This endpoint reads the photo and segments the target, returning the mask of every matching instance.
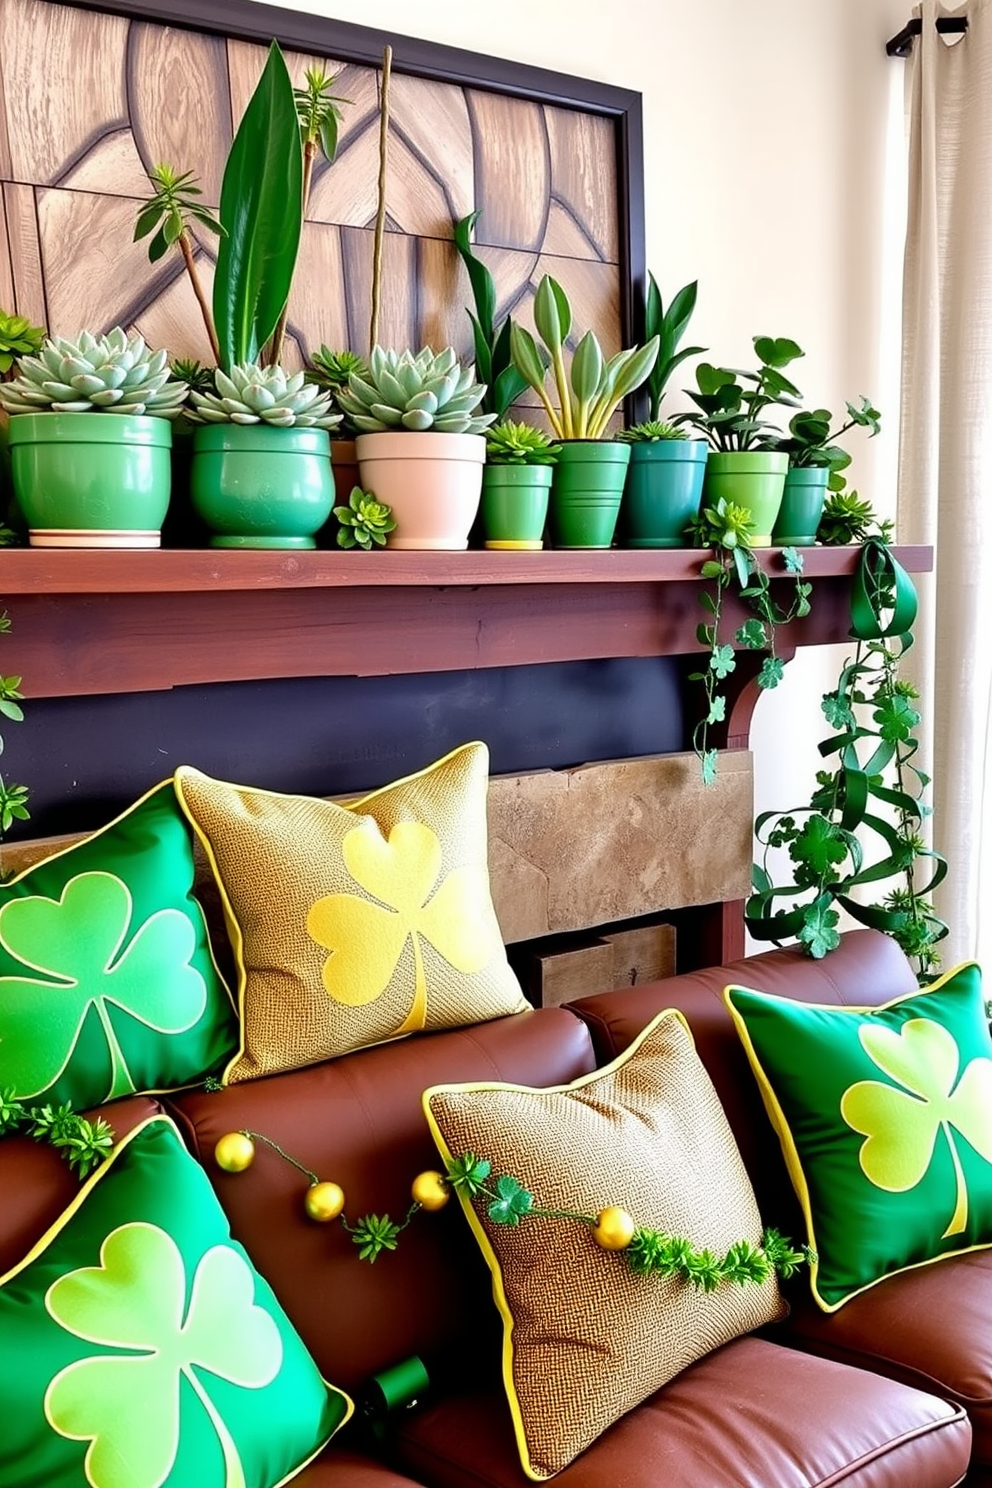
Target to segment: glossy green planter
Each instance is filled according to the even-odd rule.
[[[755,547],[767,547],[772,545],[772,534],[781,504],[788,465],[788,455],[780,452],[753,451],[711,452],[707,460],[703,496],[704,504],[713,505],[720,499],[750,509],[753,528],[750,543]]]
[[[779,546],[806,546],[814,544],[823,509],[830,472],[828,467],[791,467],[787,473],[782,501],[773,532],[773,542]]]
[[[610,440],[574,440],[561,442],[557,463],[553,468],[550,509],[553,543],[558,548],[609,548],[613,542],[630,456],[630,445]]]
[[[167,419],[151,416],[49,412],[13,415],[9,427],[9,447],[13,490],[27,525],[31,546],[60,547],[149,548],[160,546],[162,526],[170,500],[172,427]]]
[[[211,546],[233,548],[311,549],[316,546],[314,535],[328,520],[335,500],[328,432],[313,428],[280,428],[222,423],[199,426],[194,435],[190,483],[192,506],[212,532]]]
[[[685,532],[687,525],[699,512],[708,452],[708,445],[700,440],[653,440],[632,443],[620,518],[620,532],[623,545],[634,548],[674,548],[692,546]]]
[[[540,550],[543,546],[543,535],[548,512],[550,491],[553,469],[550,465],[511,465],[487,464],[483,471],[481,507],[485,544],[487,548],[526,550]]]

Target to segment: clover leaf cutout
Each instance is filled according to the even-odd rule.
[[[50,1381],[44,1401],[45,1415],[55,1431],[72,1440],[89,1441],[85,1459],[86,1477],[93,1488],[161,1488],[176,1461],[180,1437],[180,1380],[185,1379],[207,1413],[220,1441],[224,1466],[224,1488],[245,1488],[245,1474],[232,1436],[200,1375],[201,1370],[245,1389],[260,1389],[276,1378],[283,1361],[282,1341],[274,1319],[254,1302],[254,1277],[246,1261],[227,1245],[217,1245],[205,1252],[195,1269],[188,1304],[184,1260],[172,1237],[152,1223],[132,1222],[115,1229],[102,1244],[99,1265],[70,1272],[51,1284],[45,1303],[55,1322],[74,1336],[121,1352],[83,1358],[65,1367]],[[196,1488],[212,1488],[201,1479]]]
[[[112,1067],[106,1100],[132,1092],[136,1087],[112,1025],[107,1007],[115,1006],[158,1034],[180,1034],[196,1024],[206,1005],[207,991],[203,976],[189,964],[196,947],[195,928],[187,916],[175,909],[158,910],[137,926],[132,925],[133,901],[127,885],[115,874],[92,870],[69,879],[58,901],[38,895],[8,901],[0,910],[0,945],[14,958],[39,976],[0,976],[0,1039],[6,1060],[19,1071],[20,1097],[35,1097],[55,1083],[69,1064],[89,1008],[94,1007],[106,1038]]]
[[[889,1192],[907,1192],[922,1181],[930,1165],[939,1133],[943,1133],[951,1154],[957,1184],[953,1213],[942,1238],[964,1233],[969,1215],[967,1186],[954,1133],[958,1132],[987,1162],[992,1162],[992,1058],[974,1057],[959,1075],[960,1055],[956,1041],[947,1029],[930,1019],[914,1017],[897,1030],[871,1023],[860,1027],[859,1039],[870,1059],[898,1085],[869,1080],[853,1084],[842,1096],[841,1113],[845,1123],[867,1138],[860,1148],[860,1165],[870,1183]]]
[[[332,952],[322,968],[322,982],[332,999],[348,1006],[362,1006],[375,1000],[387,990],[408,941],[412,944],[414,959],[414,991],[409,1013],[396,1032],[405,1033],[426,1026],[427,988],[421,942],[429,943],[452,967],[463,973],[475,973],[488,964],[500,943],[493,916],[488,911],[488,890],[484,868],[468,866],[454,868],[439,882],[443,862],[440,840],[430,827],[414,821],[399,822],[384,839],[375,821],[368,817],[346,835],[341,846],[344,864],[351,877],[373,900],[342,892],[318,899],[307,914],[306,927],[311,938]]]

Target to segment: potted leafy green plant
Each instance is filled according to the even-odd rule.
[[[686,390],[697,410],[679,417],[679,421],[697,427],[711,445],[704,485],[703,502],[712,506],[720,499],[750,510],[753,526],[751,547],[770,546],[776,518],[780,507],[789,460],[788,454],[771,446],[783,431],[765,416],[776,406],[800,407],[801,394],[782,369],[804,354],[798,344],[790,339],[759,336],[752,339],[759,366],[753,371],[741,371],[701,362],[696,369],[697,391]]]
[[[367,375],[367,365],[364,358],[350,350],[334,351],[323,344],[311,357],[308,372],[309,379],[322,389],[329,392],[336,403],[338,393],[347,386],[351,371]],[[345,503],[359,480],[357,453],[355,442],[357,431],[348,415],[342,413],[340,424],[331,434],[331,461],[337,501]]]
[[[566,342],[572,326],[572,311],[564,289],[549,275],[543,276],[535,297],[533,319],[544,346],[542,354],[529,331],[515,323],[511,328],[510,345],[514,365],[538,395],[561,447],[552,481],[551,512],[554,541],[560,547],[609,547],[613,540],[630,454],[630,445],[608,437],[609,422],[624,398],[641,386],[655,365],[660,344],[657,334],[641,346],[624,350],[607,360],[593,331],[585,332],[572,354],[570,367],[566,367]],[[545,382],[550,367],[558,402],[554,403]]]
[[[620,532],[622,545],[635,548],[674,548],[688,545],[686,529],[699,512],[708,452],[706,441],[689,439],[684,428],[669,422],[653,419],[621,430],[617,437],[630,445],[631,452],[620,515]]]
[[[358,431],[356,443],[362,486],[390,506],[397,525],[387,540],[391,548],[464,549],[480,502],[485,446],[484,432],[496,415],[477,413],[485,388],[474,381],[472,367],[463,368],[451,346],[437,355],[429,346],[416,353],[373,347],[365,375],[353,371],[336,402]]]
[[[486,464],[483,471],[482,516],[486,547],[492,549],[541,550],[548,510],[552,471],[559,449],[544,431],[522,422],[505,420],[486,431]]]
[[[477,210],[455,223],[453,236],[456,248],[467,270],[475,306],[475,313],[468,312],[473,332],[476,373],[479,380],[487,386],[480,408],[483,413],[493,413],[499,421],[505,420],[510,406],[526,388],[527,383],[512,361],[510,346],[512,320],[508,315],[496,326],[496,291],[494,281],[487,267],[472,250],[471,234],[481,212]]]
[[[186,383],[171,380],[165,349],[152,353],[138,334],[130,337],[119,327],[100,337],[84,331],[75,339],[46,337],[36,356],[21,356],[18,377],[0,384],[0,403],[10,417],[9,438],[12,480],[16,497],[27,523],[30,545],[52,547],[158,548],[171,490],[171,420],[180,413],[187,395]]]
[[[851,463],[851,455],[837,442],[854,427],[866,428],[870,438],[879,432],[881,415],[863,395],[859,403],[846,403],[848,419],[832,432],[833,416],[827,409],[802,410],[790,419],[788,435],[769,442],[773,447],[789,454],[789,463],[782,503],[772,537],[777,544],[809,545],[815,542],[827,490],[840,492],[846,483],[842,473]]]
[[[658,356],[646,382],[650,408],[650,421],[659,421],[662,398],[675,368],[691,356],[704,354],[705,348],[693,346],[680,349],[680,343],[695,309],[699,282],[694,281],[682,287],[674,296],[666,309],[653,274],[649,274],[645,310],[645,340],[657,335],[659,339]]]
[[[348,502],[334,507],[333,514],[339,523],[336,538],[337,545],[346,549],[358,548],[369,552],[376,546],[386,546],[388,533],[395,529],[396,523],[388,506],[377,501],[372,493],[366,492],[356,485],[350,492]]]
[[[193,440],[190,482],[193,507],[214,530],[213,545],[247,547],[314,547],[313,533],[327,520],[334,500],[329,458],[329,430],[340,422],[327,393],[279,365],[287,304],[299,250],[310,175],[318,146],[333,155],[336,142],[337,101],[323,72],[308,72],[306,88],[294,91],[280,47],[273,41],[261,75],[236,131],[224,169],[218,218],[203,209],[192,175],[157,166],[150,179],[157,190],[138,212],[134,237],[151,236],[149,255],[153,261],[175,244],[182,253],[217,361],[212,388],[195,392],[188,416],[197,426]],[[219,236],[211,306],[197,284],[188,229],[193,221]]]

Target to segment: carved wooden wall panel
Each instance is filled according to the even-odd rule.
[[[162,160],[198,174],[208,204],[215,205],[231,136],[265,61],[264,45],[38,0],[0,0],[0,303],[67,335],[124,324],[138,328],[152,344],[210,361],[206,338],[178,254],[151,266],[144,243],[131,242],[136,206],[147,193],[147,170]],[[592,326],[609,354],[622,344],[616,122],[609,117],[393,71],[381,341],[391,346],[452,343],[471,356],[468,279],[450,240],[453,220],[481,206],[478,243],[498,287],[499,310],[532,325],[532,296],[543,272],[552,272],[565,286],[575,310],[575,337]],[[378,150],[380,74],[374,67],[286,50],[294,84],[315,64],[339,73],[335,90],[346,99],[337,161],[317,167],[291,303],[289,361],[300,360],[321,344],[367,351]],[[215,240],[205,233],[196,240],[202,277],[210,284]]]

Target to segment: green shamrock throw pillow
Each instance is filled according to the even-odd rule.
[[[84,1186],[76,1200],[20,1264],[0,1280],[0,1484],[68,1488],[274,1488],[297,1474],[350,1415],[351,1402],[325,1382],[272,1292],[234,1239],[205,1173],[186,1151],[170,1118],[157,1116],[134,1129]]]
[[[723,993],[750,1061],[806,1217],[808,1242],[819,1258],[810,1270],[814,1298],[828,1312],[891,1274],[992,1243],[992,1049],[978,965],[966,963],[927,988],[876,1008],[813,1006],[735,986]]]
[[[28,1105],[69,1101],[79,1110],[134,1092],[158,1092],[193,1083],[220,1066],[238,1044],[238,1028],[233,1002],[213,960],[201,907],[193,895],[194,871],[192,836],[169,780],[156,787],[103,830],[38,863],[0,887],[0,1086]]]

